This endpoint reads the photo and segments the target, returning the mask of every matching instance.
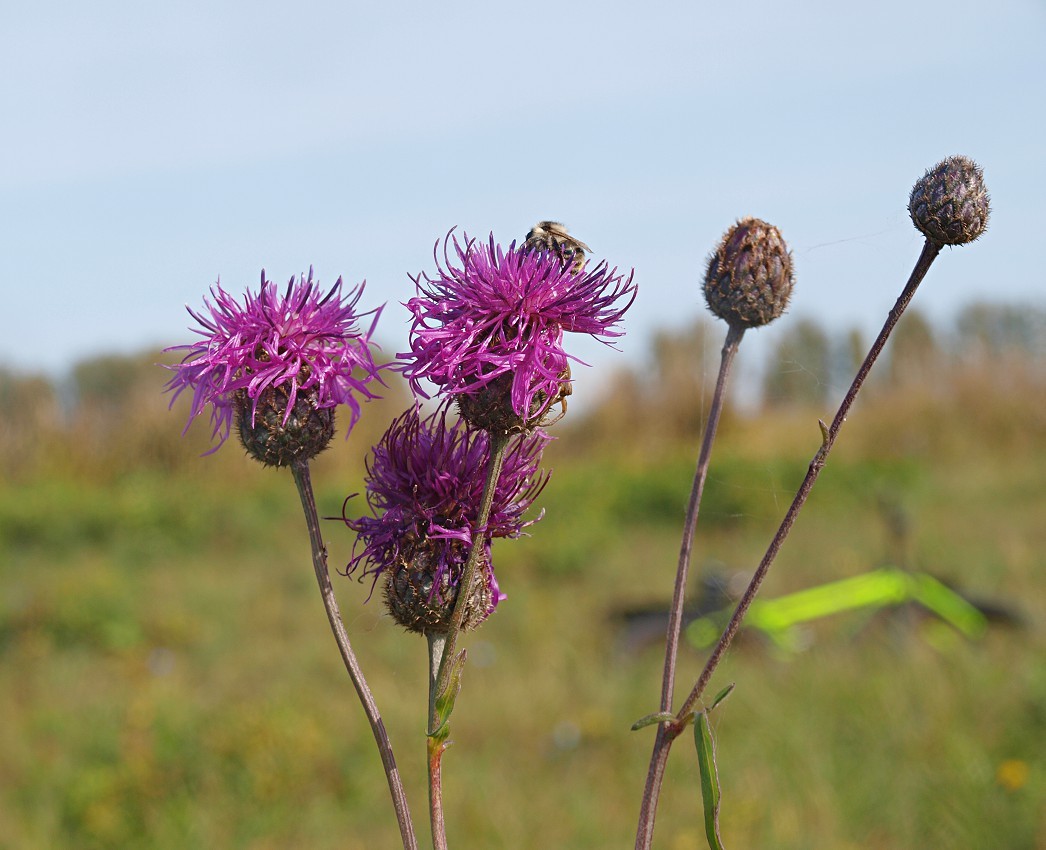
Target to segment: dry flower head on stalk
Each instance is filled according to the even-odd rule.
[[[915,227],[929,240],[938,246],[967,244],[979,238],[986,231],[990,212],[990,198],[985,186],[983,171],[973,160],[961,155],[946,158],[928,170],[914,185],[910,195],[908,209]]]
[[[704,294],[709,310],[732,326],[751,328],[765,325],[782,315],[788,304],[794,284],[794,275],[791,255],[777,228],[760,219],[749,217],[740,220],[726,232],[708,260],[704,284]]]

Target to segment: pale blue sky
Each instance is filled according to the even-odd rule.
[[[749,3],[565,2],[556,4],[287,2],[43,2],[6,5],[0,17],[0,256],[6,314],[0,365],[56,373],[80,356],[188,341],[185,302],[195,306],[218,275],[231,292],[256,284],[262,266],[279,282],[313,264],[322,282],[368,280],[364,304],[389,303],[378,334],[388,351],[404,349],[411,273],[432,269],[432,244],[452,226],[508,243],[540,218],[558,218],[614,265],[635,268],[640,290],[618,355],[589,342],[576,349],[605,373],[617,358],[641,356],[654,328],[684,324],[703,310],[699,284],[706,254],[739,215],[757,215],[778,225],[796,256],[797,286],[791,313],[874,330],[892,304],[922,244],[904,209],[912,182],[943,156],[962,152],[983,164],[994,204],[991,228],[979,243],[942,254],[915,303],[940,323],[973,299],[1045,301],[1042,222],[1046,184],[1046,4],[1042,0]],[[764,350],[780,328],[754,334]]]

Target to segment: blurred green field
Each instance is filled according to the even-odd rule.
[[[378,755],[329,631],[315,586],[300,509],[289,475],[248,464],[234,445],[203,459],[204,427],[181,440],[182,413],[146,391],[109,396],[102,381],[97,404],[74,417],[40,419],[8,402],[0,512],[0,848],[394,848],[399,840]],[[1046,398],[1035,370],[1001,382],[995,373],[966,369],[928,387],[878,388],[854,413],[811,500],[764,588],[772,596],[891,563],[928,571],[972,596],[1003,604],[1022,618],[970,643],[914,611],[833,617],[814,626],[806,651],[785,657],[755,638],[742,641],[717,675],[711,691],[732,680],[737,689],[714,716],[723,791],[722,832],[728,848],[1046,848],[1046,486]],[[612,396],[560,430],[546,457],[556,471],[538,503],[547,513],[528,539],[498,542],[494,559],[507,602],[466,644],[471,655],[443,769],[450,845],[462,848],[631,848],[653,729],[630,733],[631,722],[657,708],[662,648],[624,653],[612,612],[632,605],[667,604],[696,447],[686,433],[650,436],[670,418],[663,409],[627,409]],[[819,442],[816,420],[829,410],[790,407],[726,420],[714,458],[696,546],[698,569],[752,570]],[[423,846],[428,840],[425,779],[425,646],[393,625],[365,584],[334,576],[342,612],[393,741]],[[403,402],[393,397],[368,408],[361,429],[320,457],[313,474],[322,515],[340,515],[344,496],[361,490],[360,457]],[[696,757],[684,737],[673,752],[654,845],[666,849],[703,847]],[[332,568],[348,561],[354,539],[338,522],[326,526]],[[681,660],[680,688],[695,677],[705,659],[688,648]],[[884,504],[910,523],[902,539],[883,521]]]

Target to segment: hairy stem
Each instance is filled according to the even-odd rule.
[[[726,385],[732,363],[745,331],[743,327],[731,325],[722,349],[720,368],[700,451],[685,520],[668,626],[660,706],[660,712],[671,712],[680,637],[684,610],[685,590],[687,586],[695,531],[704,487],[708,472],[712,449],[722,411]],[[665,723],[658,724],[641,806],[636,842],[636,848],[649,848],[652,840],[658,800],[672,738]]]
[[[401,835],[404,850],[417,850],[418,846],[403,786],[384,724],[372,694],[360,668],[342,620],[329,575],[326,548],[322,539],[307,460],[291,464],[293,477],[301,499],[310,538],[314,569],[325,610],[342,658],[370,724],[384,767]]]

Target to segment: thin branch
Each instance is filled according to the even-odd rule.
[[[675,676],[693,542],[704,487],[707,477],[712,449],[722,411],[726,386],[731,366],[745,331],[744,327],[731,325],[722,349],[720,368],[700,451],[685,520],[667,634],[660,708],[661,712],[671,712]],[[636,842],[637,850],[651,847],[657,805],[671,742],[666,723],[660,723],[658,727],[652,752],[641,807]]]
[[[509,439],[509,434],[488,432],[490,454],[484,490],[476,523],[473,533],[472,547],[459,584],[457,597],[448,630],[438,676],[436,696],[441,697],[446,694],[450,683],[450,674],[455,660],[456,644],[466,612],[466,606],[472,594],[472,587],[477,577],[480,560],[486,537],[486,527]],[[430,723],[430,735],[436,728]]]
[[[325,610],[341,655],[369,722],[382,760],[401,834],[404,850],[417,850],[418,847],[404,790],[387,733],[373,696],[367,684],[351,646],[350,641],[342,620],[329,575],[326,548],[322,540],[309,469],[307,461],[292,464],[291,469],[301,499],[310,538],[314,569]]]
[[[669,727],[676,737],[685,725],[684,720],[701,696],[737,632],[746,613],[824,466],[849,411],[868,374],[901,316],[907,307],[928,270],[940,252],[941,246],[927,240],[905,287],[888,316],[883,327],[864,360],[830,427],[822,425],[823,439],[821,446],[811,461],[806,475],[769,547],[692,690]]]

